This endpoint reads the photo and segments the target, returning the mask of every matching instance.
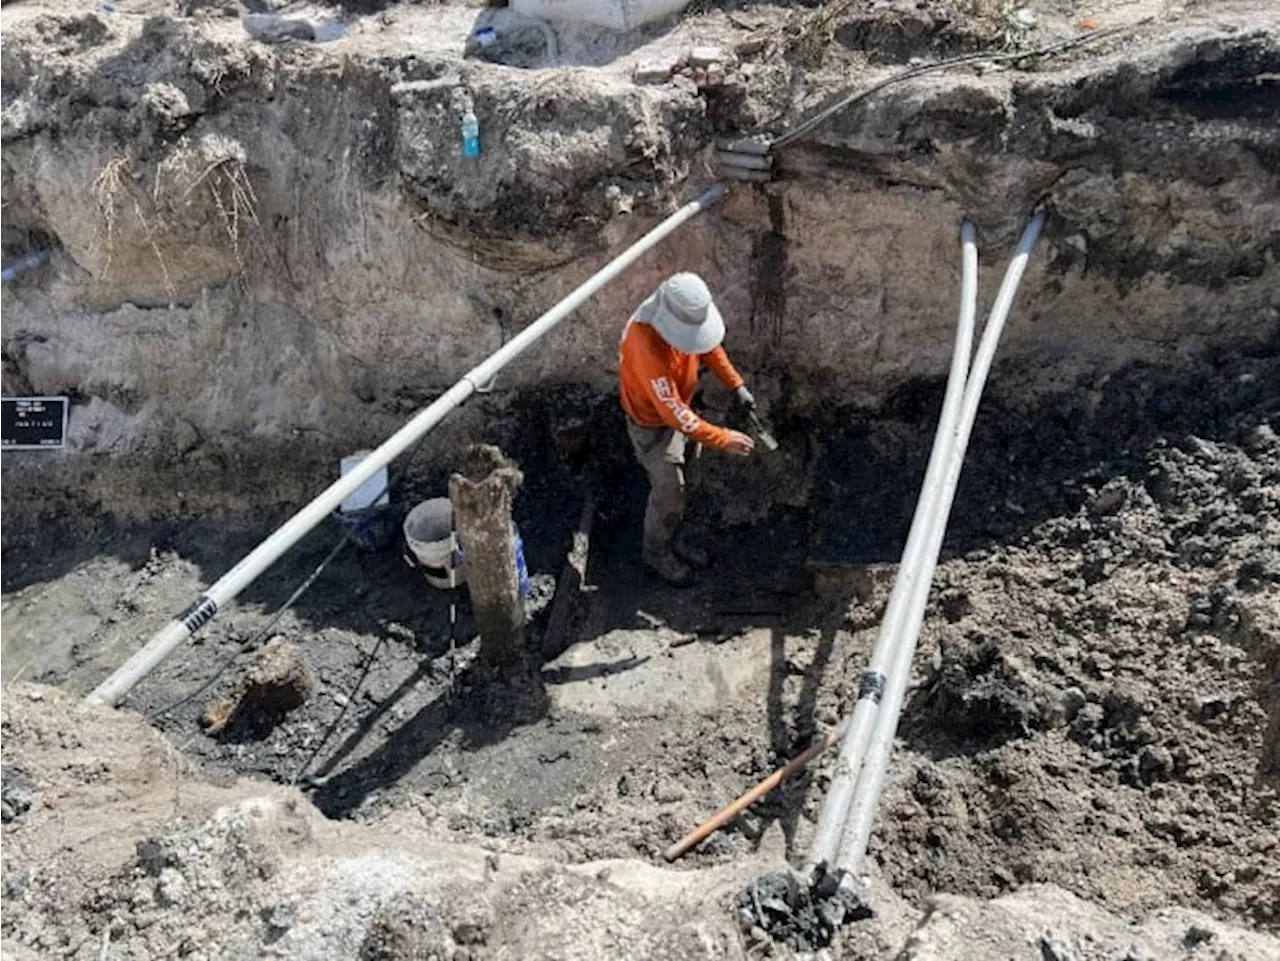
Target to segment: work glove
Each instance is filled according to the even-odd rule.
[[[746,407],[753,408],[757,405],[754,397],[748,388],[744,384],[736,389],[736,398]]]

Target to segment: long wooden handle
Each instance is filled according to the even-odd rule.
[[[811,761],[820,755],[840,739],[841,730],[837,728],[812,744],[802,753],[774,772],[701,825],[687,834],[664,853],[665,859],[669,862],[676,860],[727,823],[756,801],[773,790],[802,769]]]

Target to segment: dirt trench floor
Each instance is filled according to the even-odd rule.
[[[1024,408],[1016,400],[1017,371],[1005,370],[983,405],[927,614],[909,699],[871,851],[877,874],[915,906],[940,893],[991,897],[1048,881],[1122,915],[1183,904],[1267,933],[1280,929],[1280,342],[1251,351],[1199,358],[1178,369],[1133,368]],[[586,483],[554,456],[552,442],[523,422],[493,436],[522,458],[529,481],[517,504],[534,584],[532,646],[550,651],[536,681],[494,686],[475,680],[466,601],[451,631],[448,593],[432,590],[397,554],[343,551],[269,634],[295,646],[315,680],[309,699],[281,717],[257,710],[210,735],[200,717],[244,677],[243,657],[191,702],[166,709],[211,677],[334,547],[336,529],[320,528],[132,693],[125,706],[144,715],[208,782],[228,785],[245,776],[299,786],[326,816],[568,864],[620,857],[660,863],[662,849],[839,720],[867,662],[928,452],[941,385],[906,388],[875,411],[835,411],[828,422],[776,420],[788,462],[756,465],[767,485],[793,482],[790,463],[810,477],[802,506],[776,505],[755,522],[726,522],[727,481],[713,472],[692,519],[717,559],[696,589],[678,593],[648,579],[635,562],[644,488],[638,470],[615,456],[591,476],[600,494],[586,584],[564,637],[546,638],[546,612]],[[84,691],[256,543],[277,518],[171,519],[128,530],[109,524],[7,543],[4,556],[4,675]],[[806,851],[833,761],[829,757],[730,824],[682,863],[690,869],[734,865],[772,837],[797,864]],[[441,478],[409,475],[397,495],[405,504],[437,491]],[[13,937],[40,899],[7,901],[4,934]],[[21,731],[5,730],[6,770],[26,777],[12,750]]]

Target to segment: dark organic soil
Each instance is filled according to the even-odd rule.
[[[909,701],[872,851],[893,886],[917,899],[938,891],[991,895],[1027,881],[1051,880],[1122,911],[1185,902],[1274,929],[1280,881],[1277,853],[1280,614],[1280,360],[1275,350],[1203,359],[1180,370],[1134,369],[1023,408],[993,389],[980,414],[916,660],[920,680]],[[395,554],[341,554],[275,631],[302,651],[317,691],[256,737],[209,737],[197,724],[205,704],[236,689],[243,666],[232,667],[206,694],[155,720],[185,751],[216,772],[303,781],[329,816],[370,820],[407,805],[444,833],[575,860],[614,856],[651,856],[801,747],[844,709],[861,673],[890,580],[830,602],[806,587],[805,559],[821,558],[853,575],[900,552],[941,392],[926,385],[903,391],[880,411],[844,411],[822,424],[774,417],[785,444],[816,452],[821,483],[805,507],[777,507],[760,524],[717,524],[723,490],[713,482],[694,510],[693,527],[703,532],[718,561],[698,588],[678,593],[646,578],[636,561],[644,481],[611,435],[609,401],[568,391],[542,398],[495,431],[527,475],[516,509],[545,606],[588,481],[601,492],[587,581],[597,586],[570,621],[573,638],[616,653],[589,671],[556,663],[525,682],[494,686],[474,679],[466,602],[451,638],[448,593],[432,590]],[[36,571],[5,561],[6,590],[39,580],[89,592],[97,618],[60,674],[85,685],[102,671],[89,659],[110,642],[136,643],[132,610],[173,612],[266,531],[260,523],[167,522],[80,545]],[[770,660],[760,688],[748,684],[707,714],[673,707],[587,711],[555,707],[555,690],[587,675],[640,685],[651,667],[695,655],[748,659],[755,637]],[[336,530],[318,531],[130,696],[131,708],[154,712],[204,681],[332,547]],[[795,858],[803,857],[831,760],[814,772],[781,788],[691,855],[690,864],[722,862],[750,849],[777,820]],[[575,462],[556,446],[576,417],[597,426],[595,455]],[[410,475],[403,489],[419,497],[441,480]],[[534,617],[533,649],[541,645],[546,610]]]

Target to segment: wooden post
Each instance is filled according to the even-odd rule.
[[[572,545],[559,579],[547,624],[543,647],[543,656],[548,659],[557,658],[569,645],[567,633],[570,617],[582,594],[589,590],[586,578],[586,570],[589,557],[590,533],[596,510],[595,490],[589,489],[586,494],[583,507],[577,527],[573,535]]]
[[[520,592],[511,515],[514,494],[522,482],[523,475],[514,463],[506,459],[499,449],[490,445],[478,445],[469,451],[464,471],[451,476],[449,490],[459,541],[463,552],[467,584],[480,637],[480,661],[483,668],[496,673],[513,673],[524,661],[524,607]]]

